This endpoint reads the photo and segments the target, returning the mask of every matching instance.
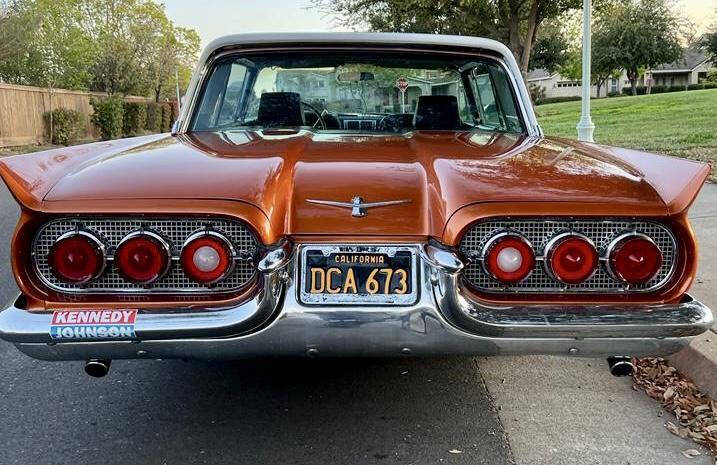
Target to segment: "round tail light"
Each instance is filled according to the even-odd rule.
[[[126,280],[139,284],[148,284],[161,278],[168,270],[170,263],[170,252],[169,245],[159,235],[146,231],[135,231],[121,240],[114,254],[115,265],[120,273]]]
[[[579,284],[589,279],[596,272],[599,262],[599,255],[593,243],[585,236],[573,233],[564,233],[551,240],[546,247],[549,272],[555,279],[566,284]]]
[[[609,252],[609,269],[614,277],[630,285],[637,285],[649,282],[660,270],[663,260],[662,252],[652,239],[644,235],[631,233],[619,237],[612,242],[608,248]]]
[[[502,233],[495,236],[486,243],[483,253],[485,270],[494,278],[499,281],[506,284],[516,284],[528,277],[534,268],[535,264],[535,255],[532,247],[529,241],[521,235],[510,233]]]
[[[55,276],[63,282],[74,284],[84,284],[98,277],[104,269],[105,265],[104,245],[97,237],[85,231],[73,231],[60,236],[50,249],[48,257],[49,264]]]
[[[180,260],[185,273],[189,278],[198,283],[206,285],[214,283],[226,277],[232,268],[234,255],[233,248],[227,238],[220,234],[212,231],[204,231],[189,237],[182,248]]]

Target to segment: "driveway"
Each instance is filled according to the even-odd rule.
[[[108,377],[96,380],[83,375],[81,362],[41,362],[25,357],[8,344],[0,342],[0,464],[210,464],[394,464],[446,463],[451,464],[640,464],[715,463],[706,456],[689,460],[679,452],[695,446],[668,433],[663,424],[670,414],[661,412],[658,404],[631,388],[630,379],[609,377],[604,360],[537,357],[455,358],[384,360],[267,360],[224,363],[168,361],[115,361]],[[702,268],[694,292],[717,309],[717,294],[712,284],[717,255],[714,217],[717,213],[717,186],[707,185],[693,212],[694,224],[702,241]],[[3,186],[0,192],[0,263],[8,263],[8,243],[19,211]],[[0,296],[6,301],[17,291],[8,266],[0,269]]]

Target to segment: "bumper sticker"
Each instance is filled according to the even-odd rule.
[[[137,309],[116,309],[114,310],[65,310],[53,312],[50,330],[51,339],[62,340],[89,340],[98,339],[102,340],[135,339],[135,322],[137,314]]]

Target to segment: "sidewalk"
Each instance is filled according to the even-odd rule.
[[[717,184],[706,184],[690,212],[691,221],[699,241],[699,265],[696,281],[689,293],[710,307],[713,312],[717,311]],[[689,347],[669,358],[670,363],[681,372],[693,380],[702,391],[717,399],[717,336],[714,329],[695,339]]]

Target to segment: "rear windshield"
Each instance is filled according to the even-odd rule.
[[[442,56],[431,57],[424,54],[400,53],[294,52],[290,53],[231,56],[217,61],[203,87],[190,126],[192,131],[210,131],[240,129],[308,128],[317,131],[377,132],[403,132],[416,130],[457,131],[475,130],[520,133],[525,131],[512,86],[504,68],[498,63],[488,59]]]

